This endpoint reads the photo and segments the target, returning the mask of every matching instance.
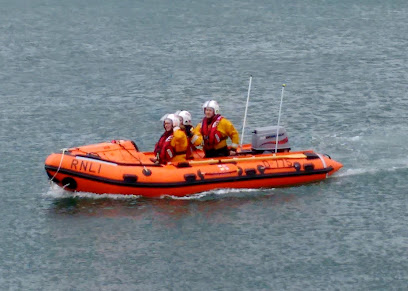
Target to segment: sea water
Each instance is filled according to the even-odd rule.
[[[408,94],[408,3],[404,1],[211,1],[104,1],[6,0],[1,3],[0,32],[0,183],[0,287],[4,290],[403,290],[408,287],[408,182],[407,130]],[[282,83],[286,84],[280,122],[287,130],[293,150],[313,149],[343,163],[345,167],[328,180],[299,187],[253,190],[219,190],[196,194],[185,198],[166,197],[155,199],[67,192],[49,183],[44,170],[44,159],[63,148],[118,139],[133,139],[142,151],[151,151],[162,132],[161,115],[183,109],[190,111],[196,124],[202,117],[201,103],[210,99],[218,100],[222,113],[241,133],[250,74],[253,78],[244,142],[251,142],[250,129],[277,124]]]

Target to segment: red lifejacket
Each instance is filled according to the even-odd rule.
[[[170,144],[173,137],[173,130],[169,131],[167,131],[163,133],[158,142],[155,146],[154,153],[157,158],[158,158],[160,163],[165,163],[169,161],[176,155],[175,148]]]
[[[223,140],[227,137],[223,137],[221,132],[219,131],[218,131],[217,127],[219,123],[223,117],[220,114],[216,115],[210,119],[211,123],[209,125],[208,120],[209,122],[208,118],[204,118],[202,121],[201,129],[201,133],[203,137],[204,141],[204,147],[208,149],[210,149]]]

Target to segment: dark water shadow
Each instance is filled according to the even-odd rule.
[[[184,198],[166,197],[159,199],[136,197],[121,199],[83,197],[74,196],[70,197],[53,198],[48,208],[51,214],[61,216],[67,215],[72,216],[116,218],[124,217],[136,219],[149,216],[165,220],[169,218],[173,219],[179,219],[190,216],[202,215],[209,216],[220,212],[233,211],[247,205],[251,205],[267,207],[290,203],[294,201],[304,193],[303,191],[291,191],[288,189],[279,188],[281,189],[268,189],[249,191],[230,190],[226,193],[210,192],[198,198]]]

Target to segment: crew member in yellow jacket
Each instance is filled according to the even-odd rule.
[[[203,149],[205,153],[205,157],[215,157],[232,155],[236,155],[239,141],[239,135],[233,124],[230,121],[219,114],[219,104],[214,100],[204,102],[203,107],[205,116],[200,124],[199,123],[193,131],[193,136],[191,141],[195,146],[203,144]],[[227,142],[228,137],[232,140],[231,149],[228,149]]]
[[[163,126],[165,131],[155,146],[154,153],[156,157],[156,161],[162,164],[169,162],[181,162],[186,160],[186,155],[188,144],[188,140],[185,132],[180,129],[180,121],[178,117],[174,114],[169,114],[164,117]]]

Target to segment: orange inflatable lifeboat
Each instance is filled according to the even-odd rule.
[[[153,152],[140,152],[134,142],[127,140],[121,140],[65,149],[60,153],[53,153],[45,160],[45,170],[52,181],[67,190],[105,194],[141,195],[147,197],[160,197],[164,195],[183,196],[210,190],[224,188],[259,188],[278,187],[298,185],[323,180],[341,168],[342,164],[333,160],[328,156],[309,151],[289,152],[287,137],[279,131],[278,152],[274,154],[273,149],[277,144],[271,141],[277,136],[264,134],[262,130],[255,131],[253,136],[252,144],[244,145],[238,155],[233,157],[205,158],[202,151],[197,151],[193,160],[177,163],[169,163],[165,165],[155,164]],[[272,132],[268,129],[266,133]]]

